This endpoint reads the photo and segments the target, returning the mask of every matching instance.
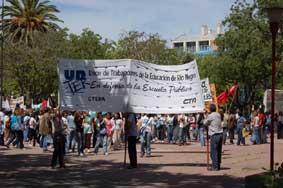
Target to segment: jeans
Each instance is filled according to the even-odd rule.
[[[277,139],[282,139],[283,137],[283,124],[280,122],[278,122],[277,127]]]
[[[185,127],[181,128],[183,127],[179,127],[179,141],[180,145],[182,142],[183,144],[186,143],[187,129]]]
[[[259,127],[254,127],[254,131],[253,129],[254,133],[253,133],[255,138],[255,142],[256,144],[260,144],[260,131]]]
[[[60,134],[56,133],[58,134],[55,133],[54,138],[54,142],[53,140],[54,145],[54,149],[51,163],[52,164],[50,165],[55,167],[57,163],[57,158],[59,161],[60,167],[63,167],[64,165],[64,156],[65,144],[65,140],[64,135]]]
[[[164,132],[165,133],[164,129],[164,125],[161,125],[161,126],[157,128],[157,138],[160,140],[164,140],[164,136],[165,138],[164,134],[165,136]]]
[[[41,142],[40,140],[43,150],[47,150],[48,144],[48,136],[46,135],[42,135],[41,138]]]
[[[11,130],[9,139],[8,140],[6,144],[8,146],[13,142],[15,141],[16,137],[16,131],[15,130]]]
[[[228,132],[227,127],[223,127],[223,142],[224,146],[226,144],[227,134],[227,130]]]
[[[99,148],[100,144],[103,144],[103,148],[104,154],[107,153],[108,146],[107,143],[108,138],[107,135],[99,135],[97,139],[96,144],[94,149],[94,153],[98,153]]]
[[[94,149],[97,141],[98,136],[97,133],[93,133],[93,141],[92,145],[93,143],[93,147]]]
[[[234,127],[230,128],[228,128],[229,135],[230,143],[231,144],[235,143],[233,142],[234,138]]]
[[[173,125],[167,125],[167,138],[169,143],[171,143],[173,140]]]
[[[76,130],[71,130],[70,133],[68,141],[69,140],[68,144],[69,142],[68,148],[69,146],[69,151],[71,148],[74,153],[74,150],[76,142],[75,138],[76,136]]]
[[[25,126],[25,128],[23,132],[23,139],[25,142],[28,141],[29,137],[28,139],[29,127]]]
[[[4,134],[0,133],[0,146],[4,146]]]
[[[174,128],[173,126],[173,139],[172,137],[173,143],[176,143],[179,139],[179,126],[175,126]]]
[[[152,154],[151,153],[151,146],[150,148],[151,142],[151,133],[145,133],[145,135],[140,137],[141,147],[141,153],[142,157],[145,153],[148,155]]]
[[[191,127],[191,126],[189,123],[188,126],[183,128],[185,132],[185,143],[186,141],[186,136],[190,142],[191,141],[191,137],[190,133],[191,129],[190,131]]]
[[[36,130],[32,128],[27,128],[29,129],[28,132],[28,138],[30,142],[33,141],[33,146],[35,146],[37,138]]]
[[[76,130],[76,140],[78,144],[78,153],[79,155],[84,153],[84,149],[85,143],[84,144],[85,140],[84,137],[84,133],[82,132],[77,132]]]
[[[65,135],[65,153],[68,153],[69,151],[70,139],[70,135]]]
[[[262,139],[263,143],[267,143],[267,139],[268,131],[269,133],[268,127],[264,127],[262,128],[263,130],[263,138]]]
[[[136,136],[128,136],[128,151],[130,162],[130,166],[133,167],[137,167],[137,157],[136,142]]]
[[[243,136],[242,132],[243,128],[238,128],[237,131],[238,136],[237,145],[240,145],[241,142],[244,146],[245,144],[245,138]]]
[[[215,170],[216,169],[220,170],[221,163],[222,147],[222,141],[223,143],[222,139],[223,135],[222,133],[218,134],[215,134],[211,136],[211,152],[212,166]]]
[[[16,139],[15,143],[17,146],[18,147],[21,149],[24,147],[23,140],[24,142],[24,132],[21,130],[17,130],[16,133]]]
[[[202,127],[200,128],[199,129],[199,138],[201,145],[201,146],[205,146],[205,141],[204,132],[204,128]]]

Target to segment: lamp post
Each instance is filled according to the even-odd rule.
[[[1,89],[0,96],[0,107],[2,110],[3,100],[3,94],[4,96],[3,88],[4,74],[3,76],[4,72],[4,69],[3,71],[4,67],[4,28],[3,30],[4,26],[3,22],[4,18],[4,0],[2,0],[2,10],[1,21],[2,19],[1,28],[1,61],[0,72],[1,76],[0,77],[1,77],[0,88]]]
[[[275,104],[275,88],[276,68],[276,37],[278,32],[279,26],[280,21],[283,13],[283,8],[279,7],[268,7],[270,8],[265,8],[269,21],[270,27],[270,31],[272,35],[272,79],[271,98],[271,123],[270,150],[270,170],[274,170],[274,132],[275,108],[274,110]]]

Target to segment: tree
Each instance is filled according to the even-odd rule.
[[[161,39],[161,37],[157,34],[148,34],[143,32],[133,31],[122,33],[122,34],[119,40],[118,40],[116,48],[112,55],[113,58],[120,58],[135,59],[145,61],[150,63],[159,64],[169,65],[174,64],[181,64],[189,60],[193,59],[191,55],[186,53],[177,53],[176,49],[171,49],[166,46],[166,40]]]
[[[69,38],[67,48],[67,54],[65,54],[66,57],[76,59],[101,59],[110,58],[110,57],[109,53],[114,50],[114,42],[110,40],[106,39],[103,42],[103,38],[99,35],[88,29],[83,29],[83,32],[79,35],[74,34],[70,34],[68,38]]]
[[[223,90],[227,85],[232,84],[236,81],[241,85],[240,90],[243,96],[239,96],[239,99],[245,96],[245,100],[237,101],[238,106],[243,107],[253,103],[258,99],[261,100],[258,91],[262,91],[270,87],[271,69],[270,65],[271,63],[271,34],[270,34],[266,16],[263,10],[264,5],[261,0],[256,0],[251,3],[248,3],[244,0],[237,0],[231,8],[229,16],[225,19],[223,23],[227,30],[224,34],[219,36],[216,41],[218,49],[216,56],[209,59],[203,59],[204,63],[206,60],[213,61],[208,65],[209,69],[214,71],[212,72],[207,71],[205,74],[210,76],[217,82]],[[282,54],[282,45],[279,41],[283,41],[281,35],[278,40],[278,54]],[[277,80],[282,80],[282,69],[278,69]],[[278,61],[281,61],[281,57],[278,57]],[[200,72],[205,72],[201,70]]]
[[[62,22],[58,17],[53,14],[55,13],[59,13],[59,10],[54,5],[50,5],[49,1],[31,0],[7,0],[8,5],[4,6],[4,13],[5,17],[2,24],[3,24],[4,30],[5,38],[15,43],[19,42],[23,42],[29,45],[31,45],[33,39],[34,33],[39,32],[44,33],[48,31],[54,31],[60,28],[55,22]]]
[[[22,43],[12,44],[6,43],[5,50],[5,81],[6,85],[5,89],[5,93],[9,94],[13,91],[15,95],[23,95],[30,99],[42,98],[46,98],[52,93],[57,93],[58,87],[57,66],[57,62],[59,57],[63,57],[67,52],[66,45],[67,47],[67,35],[66,31],[62,30],[59,32],[50,32],[43,34],[35,34],[31,44],[34,48],[31,48],[26,45]]]

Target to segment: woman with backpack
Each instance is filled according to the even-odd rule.
[[[11,136],[9,140],[6,145],[9,149],[9,145],[13,142],[14,147],[16,145],[21,149],[25,148],[24,147],[23,141],[24,137],[23,133],[24,127],[22,120],[21,112],[19,108],[16,108],[14,112],[11,117]]]

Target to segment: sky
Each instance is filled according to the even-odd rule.
[[[199,34],[202,25],[207,24],[211,29],[216,30],[216,25],[229,15],[229,11],[231,6],[235,0],[51,0],[51,3],[57,6],[57,8],[61,11],[57,16],[65,22],[60,25],[69,28],[70,32],[78,34],[85,28],[88,28],[99,34],[104,38],[115,40],[119,39],[121,33],[132,30],[143,31],[149,33],[159,33],[163,39],[170,41],[182,34]]]

